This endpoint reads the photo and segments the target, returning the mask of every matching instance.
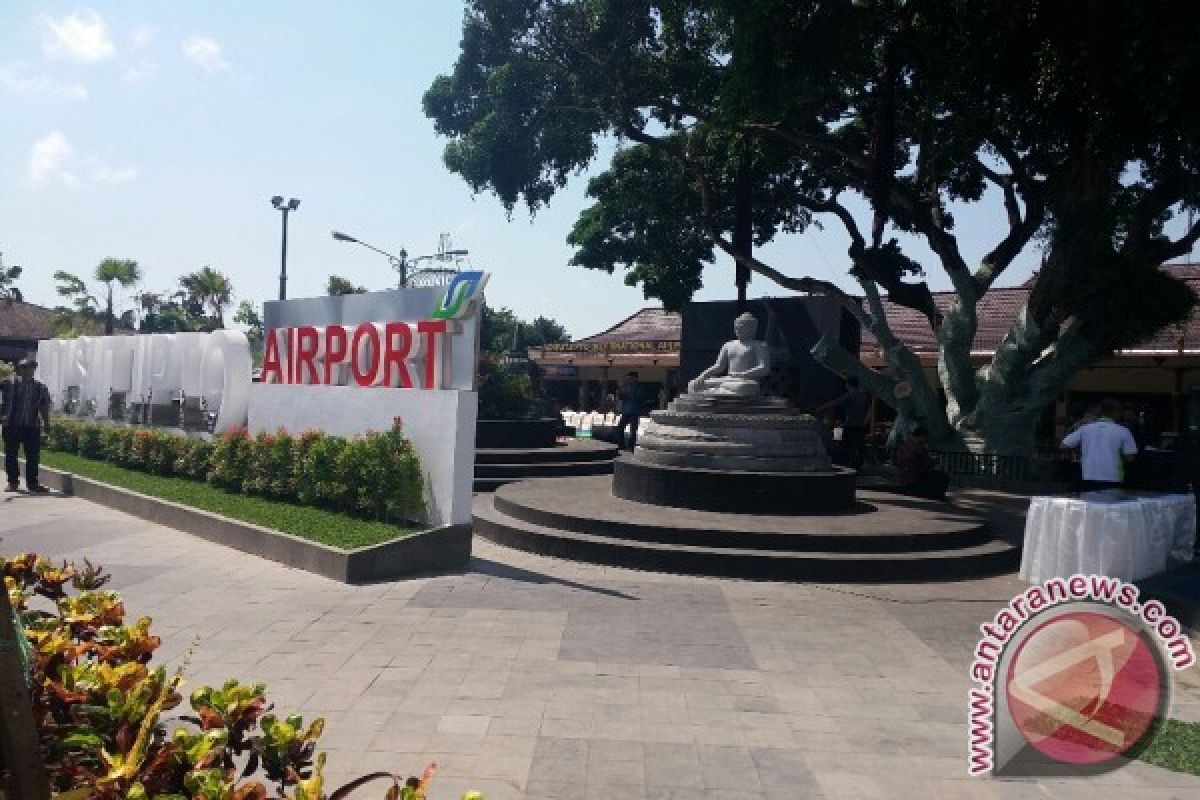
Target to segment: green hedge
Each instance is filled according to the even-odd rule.
[[[295,436],[287,432],[263,433],[251,437],[245,429],[234,429],[210,441],[189,438],[159,430],[54,419],[48,430],[47,449],[74,454],[157,475],[181,477],[208,482],[230,491],[351,513],[365,518],[395,522],[418,521],[425,510],[423,478],[419,458],[397,424],[392,430],[348,439],[312,431]]]

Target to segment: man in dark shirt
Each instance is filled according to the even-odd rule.
[[[38,482],[38,474],[41,437],[49,425],[50,396],[46,386],[33,378],[38,363],[32,358],[25,358],[16,367],[17,378],[0,382],[0,398],[3,402],[0,417],[3,427],[2,435],[5,453],[5,467],[7,475],[7,491],[14,492],[19,488],[18,450],[23,446],[26,463],[26,485],[29,492],[44,493],[49,490]]]
[[[842,444],[845,449],[849,465],[857,470],[861,470],[864,458],[866,422],[870,406],[870,396],[860,388],[858,378],[852,376],[846,379],[846,391],[839,397],[817,408],[818,414],[835,407],[840,410],[843,418]]]
[[[631,452],[635,449],[642,405],[641,388],[637,372],[631,372],[627,374],[628,381],[621,393],[620,410],[620,416],[616,431],[618,449],[622,448],[626,440],[625,435],[626,428],[630,428],[629,448]]]

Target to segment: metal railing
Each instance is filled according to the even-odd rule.
[[[990,453],[976,453],[957,451],[932,451],[932,455],[938,460],[940,469],[950,476],[988,478],[1007,481],[1023,481],[1029,477],[1030,458],[1023,456],[1015,456]]]

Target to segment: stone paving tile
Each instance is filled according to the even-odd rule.
[[[763,800],[891,797],[1015,799],[1060,798],[1159,800],[1197,796],[1200,779],[1138,764],[1084,782],[971,780],[964,775],[966,662],[980,623],[1022,586],[1012,575],[956,583],[870,586],[756,583],[644,573],[537,557],[477,541],[472,569],[463,574],[353,587],[296,571],[71,498],[0,503],[0,552],[35,550],[54,557],[89,557],[110,569],[132,615],[151,615],[165,643],[159,655],[170,665],[186,660],[188,681],[263,680],[280,709],[325,716],[331,784],[377,768],[412,774],[432,760],[440,763],[433,800],[479,788],[492,800]],[[1174,700],[1177,716],[1200,719],[1200,670],[1180,675]]]

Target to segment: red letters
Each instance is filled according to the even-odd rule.
[[[351,350],[351,368],[356,384],[363,387],[374,385],[378,374],[381,351],[380,333],[377,327],[369,322],[358,325],[353,336]]]
[[[338,366],[347,360],[348,350],[348,335],[345,327],[341,325],[329,325],[324,330],[324,385],[334,385],[337,377],[336,373]]]
[[[265,333],[265,348],[260,381],[267,383],[285,383],[281,363],[276,329],[267,329]]]
[[[295,329],[296,333],[296,349],[294,359],[294,379],[296,383],[311,384],[317,384],[321,382],[316,366],[315,360],[320,355],[321,345],[321,338],[317,328],[310,326],[302,326]]]
[[[382,375],[378,382],[388,386],[399,386],[403,388],[412,388],[413,380],[406,362],[413,348],[413,337],[411,327],[405,322],[392,322],[385,325],[384,334],[384,354],[381,367]],[[398,370],[399,384],[393,382],[392,371],[394,365]]]
[[[425,320],[416,322],[361,323],[352,328],[338,324],[271,329],[265,333],[265,347],[261,380],[266,383],[336,385],[343,380],[342,366],[347,364],[354,384],[363,387],[383,385],[392,387],[433,389],[442,388],[442,371],[449,325],[446,320]]]
[[[447,329],[447,322],[443,320],[427,320],[417,322],[417,329],[423,340],[424,352],[424,379],[423,388],[430,389],[441,388],[441,372],[442,350],[440,344],[444,339]]]

